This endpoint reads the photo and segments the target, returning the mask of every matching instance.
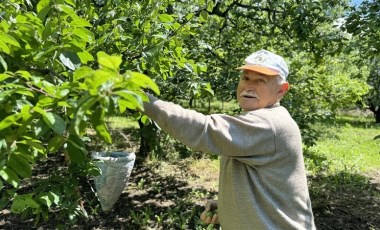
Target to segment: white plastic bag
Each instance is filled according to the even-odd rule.
[[[94,152],[91,157],[95,160],[95,163],[101,171],[101,175],[94,177],[94,182],[96,190],[97,196],[99,200],[103,211],[107,211],[111,210],[116,202],[123,191],[127,183],[134,165],[135,159],[136,157],[134,153],[120,152]]]

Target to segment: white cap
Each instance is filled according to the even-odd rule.
[[[286,80],[289,73],[289,70],[287,65],[284,59],[280,56],[264,49],[253,53],[245,59],[246,64],[238,68],[238,69],[243,70],[249,70],[253,71],[267,75],[274,76],[278,75],[284,79],[285,80]]]

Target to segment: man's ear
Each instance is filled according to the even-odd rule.
[[[284,96],[287,91],[288,91],[290,86],[288,82],[283,82],[285,83],[282,83],[278,92],[278,93],[280,97]]]

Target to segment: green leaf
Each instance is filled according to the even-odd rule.
[[[11,207],[11,211],[14,213],[22,213],[27,207],[27,206],[24,199],[20,196],[16,196],[16,197],[13,201]]]
[[[30,146],[34,148],[38,151],[43,154],[45,154],[45,149],[43,145],[40,144],[42,143],[38,140],[34,140],[36,139],[32,140],[23,140],[16,142],[18,143],[27,145],[28,147]]]
[[[49,208],[50,208],[54,201],[54,197],[51,196],[49,192],[48,194],[40,196],[39,199]]]
[[[40,207],[40,205],[30,197],[26,197],[25,199],[25,203],[28,207],[36,209]]]
[[[0,54],[0,63],[3,67],[4,71],[7,71],[8,70],[8,66],[6,62]],[[1,75],[0,77],[0,81],[3,81],[1,79]]]
[[[7,149],[7,143],[5,139],[1,139],[0,142],[0,150],[3,149]]]
[[[98,63],[103,67],[105,67],[114,70],[119,70],[119,67],[122,62],[122,60],[121,56],[111,56],[102,51],[101,51],[97,53]]]
[[[143,110],[143,102],[141,96],[140,96],[137,94],[128,90],[124,90],[120,91],[117,91],[113,93],[121,97],[123,99],[119,99],[118,102],[120,112],[123,113],[126,109],[126,108],[130,109],[134,109],[139,108],[137,109]]]
[[[23,195],[17,195],[13,201],[12,204],[11,208],[12,212],[17,213],[22,213],[25,209],[29,207],[29,208],[36,209],[40,208],[40,205],[32,198],[32,194],[27,194]]]
[[[85,66],[83,66],[79,68],[75,70],[75,71],[73,75],[73,81],[77,81],[83,78],[89,78],[94,74],[94,70],[89,67]]]
[[[83,142],[78,136],[74,135],[70,135],[69,138],[66,143],[67,143],[67,152],[70,159],[70,161],[77,163],[83,163],[87,154],[87,152],[84,146]]]
[[[84,83],[85,83],[91,95],[99,95],[100,93],[100,88],[103,88],[112,87],[113,82],[118,75],[114,72],[109,69],[105,69],[107,70],[96,70],[91,77],[92,78],[86,78]],[[108,84],[104,84],[107,83],[108,81]]]
[[[73,128],[76,135],[80,135],[81,132],[80,125],[82,121],[85,117],[87,111],[98,101],[99,97],[95,97],[88,95],[87,95],[82,98],[79,100],[83,100],[83,101],[80,105],[75,114],[75,118],[73,123],[72,121],[72,128]]]
[[[65,131],[66,125],[65,121],[58,115],[57,114],[48,112],[44,118],[46,119],[44,119],[52,129],[53,131],[59,135],[63,135],[64,131]]]
[[[141,118],[141,122],[145,125],[147,125],[151,122],[150,118],[145,115],[144,114]]]
[[[78,16],[74,10],[70,7],[67,5],[60,4],[56,5],[58,10],[60,10],[60,11],[65,13],[70,16],[73,20],[75,20],[79,17]]]
[[[214,1],[208,1],[207,7],[207,11],[212,12],[215,4]]]
[[[86,50],[81,51],[83,52],[78,52],[77,54],[80,59],[82,64],[88,64],[86,63],[90,62],[94,61],[94,57]]]
[[[77,6],[76,5],[74,0],[65,0],[65,2],[73,7]]]
[[[49,196],[53,201],[54,204],[58,205],[60,200],[60,196],[53,191],[49,191]]]
[[[33,125],[32,129],[37,138],[39,138],[41,137],[49,131],[50,129],[49,125],[46,124],[46,122],[44,122],[42,116],[39,120],[38,118],[37,120]]]
[[[44,111],[44,110],[38,107],[34,107],[33,110],[41,114],[45,123],[55,132],[59,135],[63,135],[64,131],[65,131],[66,125],[65,121],[58,115],[54,113]]]
[[[165,23],[169,22],[173,22],[174,20],[174,19],[171,15],[167,14],[160,14],[158,17],[160,21]]]
[[[71,22],[70,23],[71,26],[76,27],[92,27],[92,24],[86,20],[81,18],[78,18],[76,19]],[[94,36],[93,34],[92,37]]]
[[[32,173],[32,168],[29,162],[23,156],[19,154],[14,153],[9,155],[9,158],[6,164],[15,172],[20,176],[24,178],[28,178],[31,177]]]
[[[18,113],[17,114],[13,114],[9,116],[8,116],[1,121],[0,124],[0,131],[14,124],[17,124],[18,125],[17,121],[22,117],[22,114]]]
[[[10,77],[12,76],[8,74],[0,74],[0,82],[5,80]]]
[[[154,81],[150,78],[144,74],[136,72],[128,72],[128,74],[131,74],[132,78],[133,79],[131,79],[133,83],[143,88],[147,88],[153,90],[158,96],[160,93],[160,91],[158,87]]]
[[[30,97],[34,97],[34,94],[30,91],[26,89],[19,89],[21,90],[17,90],[13,92],[19,94],[24,95]]]
[[[69,68],[69,69],[74,70],[80,67],[81,63],[81,61],[77,54],[72,52],[62,52],[59,56],[59,58],[62,64]]]
[[[105,112],[104,108],[103,108],[99,106],[94,112],[91,118],[91,120],[93,127],[95,130],[98,136],[104,141],[109,144],[112,144],[112,139],[109,132],[104,118]]]
[[[122,99],[118,99],[117,103],[119,108],[120,113],[124,113],[127,108],[134,108],[134,104],[132,102]]]
[[[50,153],[54,153],[58,151],[63,144],[64,144],[65,140],[63,136],[56,136],[52,138],[51,138],[48,143],[47,149]]]
[[[52,0],[40,0],[37,5],[37,16],[39,19],[43,21],[50,10],[51,9],[50,5],[50,1]]]
[[[8,44],[18,47],[20,47],[20,44],[19,43],[15,38],[8,34],[2,33],[0,33],[0,41],[1,41]]]
[[[85,28],[75,28],[72,33],[76,36],[82,41],[90,43],[94,41],[95,39],[94,34],[89,30]]]
[[[66,96],[71,92],[69,91],[71,90],[62,88],[60,89],[59,90],[56,95],[57,97],[61,99],[62,98]]]
[[[194,13],[190,13],[186,15],[186,20],[188,20],[188,21],[194,17]]]
[[[10,49],[7,45],[7,44],[0,40],[0,51],[2,51],[7,54],[10,54]]]
[[[0,168],[0,175],[1,177],[15,188],[17,188],[19,185],[19,181],[20,183],[19,177],[17,175],[13,170],[6,166],[4,166]]]
[[[25,79],[26,80],[31,80],[32,76],[28,71],[23,70],[19,70],[14,73],[18,74],[16,75],[19,76]]]
[[[206,22],[208,18],[208,14],[207,11],[203,10],[202,10],[200,14],[200,17],[201,21],[205,22],[205,20]]]
[[[52,20],[50,20],[50,18],[47,20],[46,21],[45,26],[42,33],[42,39],[46,41],[50,39],[48,38],[53,35],[55,32],[56,22]]]
[[[95,162],[90,162],[87,164],[86,171],[88,172],[88,176],[100,176],[101,174],[101,170],[93,163]]]

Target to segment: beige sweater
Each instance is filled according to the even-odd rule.
[[[298,127],[285,108],[277,104],[269,108],[261,109],[249,112],[236,116],[231,116],[219,114],[205,115],[150,96],[151,102],[144,104],[145,114],[155,121],[161,128],[193,149],[220,155],[221,156],[218,201],[218,213],[221,226],[223,230],[282,229],[315,229],[311,205],[309,196],[302,152],[301,135]]]

